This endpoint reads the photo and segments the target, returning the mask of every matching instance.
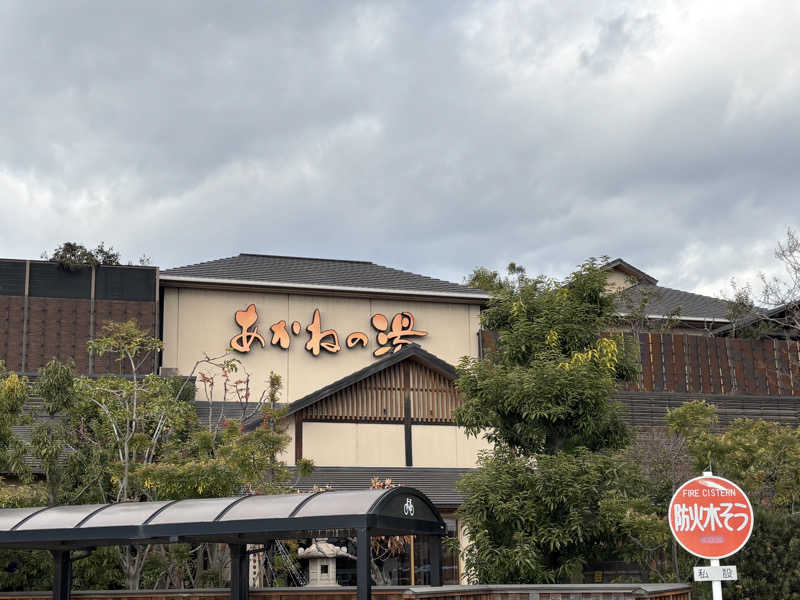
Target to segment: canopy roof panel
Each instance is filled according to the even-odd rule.
[[[445,526],[438,511],[426,496],[413,488],[399,487],[386,490],[369,490],[268,496],[252,495],[238,497],[131,503],[79,505],[0,510],[0,547],[70,549],[107,545],[211,541],[226,543],[256,543],[279,537],[306,537],[307,532],[369,528],[375,535],[444,534]]]

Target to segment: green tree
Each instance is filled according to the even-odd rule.
[[[198,377],[201,389],[209,401],[207,422],[201,424],[195,420],[187,436],[171,438],[165,446],[159,461],[137,469],[138,488],[144,489],[150,498],[181,498],[229,496],[243,491],[262,494],[292,493],[293,489],[289,470],[281,458],[290,441],[283,421],[287,410],[279,406],[281,378],[270,372],[264,394],[250,402],[251,375],[244,370],[238,360],[219,357],[202,359]],[[220,544],[203,544],[195,548],[182,546],[157,548],[148,576],[162,584],[180,588],[184,585],[223,585],[226,579],[228,551]],[[227,401],[229,405],[240,401],[239,419],[226,420],[223,413],[214,414],[214,399]],[[297,467],[298,475],[308,474],[314,464],[303,460]],[[258,419],[258,426],[245,430],[245,424]],[[221,397],[214,398],[214,389],[223,391]]]
[[[139,329],[134,320],[123,323],[109,323],[105,325],[101,336],[88,343],[89,350],[100,356],[111,353],[129,375],[125,376],[106,376],[93,380],[84,378],[80,382],[82,400],[88,409],[96,408],[95,418],[84,422],[84,430],[89,439],[113,453],[115,472],[113,477],[115,501],[128,501],[138,499],[142,491],[132,486],[132,471],[155,461],[166,440],[185,427],[192,410],[189,402],[176,402],[169,381],[153,374],[140,375],[140,368],[150,353],[160,351],[162,342]],[[92,414],[89,409],[83,414]]]
[[[121,375],[101,377],[97,379],[80,378],[77,383],[78,401],[68,423],[80,436],[79,443],[70,457],[71,471],[77,477],[79,469],[84,469],[85,489],[99,492],[99,501],[135,501],[149,497],[147,489],[140,486],[135,474],[138,470],[157,461],[161,452],[171,438],[184,432],[193,408],[191,404],[176,398],[170,381],[153,374],[141,375],[139,370],[151,353],[161,351],[161,342],[139,329],[134,320],[122,323],[107,323],[100,336],[88,343],[89,351],[101,356],[109,353],[119,362]],[[120,549],[120,562],[128,589],[137,589],[152,546],[128,546]]]
[[[464,282],[467,286],[493,293],[517,288],[527,280],[526,271],[524,267],[511,261],[506,268],[506,276],[501,276],[498,272],[485,267],[476,267],[469,276],[465,278]]]
[[[0,591],[39,590],[49,590],[52,579],[52,561],[48,553],[44,551],[35,551],[21,552],[17,550],[0,550]],[[41,485],[17,485],[4,481],[0,481],[0,505],[4,508],[21,508],[35,506],[40,506],[45,503],[46,497],[45,491]]]
[[[83,266],[114,265],[120,265],[120,254],[111,247],[105,247],[104,243],[100,242],[96,248],[92,250],[88,249],[84,245],[74,242],[64,242],[50,253],[43,253],[42,258],[59,263],[64,269],[69,270]]]
[[[711,466],[714,474],[725,477],[740,485],[750,499],[755,511],[753,535],[747,545],[733,557],[739,572],[739,581],[725,585],[724,595],[743,600],[750,598],[800,598],[800,572],[796,567],[797,550],[800,546],[800,521],[796,512],[800,491],[800,428],[762,420],[738,419],[731,423],[725,431],[713,431],[711,426],[717,421],[714,407],[697,400],[669,412],[667,417],[669,428],[686,439],[686,458],[696,474]],[[680,579],[690,581],[691,565],[702,562],[681,551]],[[697,586],[697,595],[705,594],[708,590]]]
[[[800,429],[775,422],[742,418],[734,420],[725,431],[712,433],[710,425],[717,422],[715,408],[697,400],[669,412],[667,418],[670,429],[682,435],[688,440],[687,453],[697,473],[711,466],[714,473],[736,482],[747,494],[753,504],[794,513],[800,502]]]
[[[798,569],[798,556],[800,556],[800,514],[791,512],[771,510],[767,508],[755,506],[753,533],[749,541],[741,551],[728,560],[737,565],[739,581],[723,584],[723,597],[739,600],[750,600],[764,598],[779,598],[783,600],[800,600],[800,569]]]
[[[94,379],[75,377],[71,365],[53,361],[40,371],[32,390],[38,399],[31,443],[26,444],[14,434],[14,426],[31,421],[22,413],[32,388],[26,380],[0,369],[0,460],[6,470],[31,480],[26,455],[40,463],[44,483],[0,487],[0,502],[4,506],[27,506],[58,503],[83,503],[229,496],[245,491],[256,493],[285,493],[293,490],[290,472],[281,458],[290,440],[284,423],[285,409],[280,406],[280,377],[270,374],[266,391],[254,401],[250,401],[251,377],[236,360],[226,356],[200,359],[187,378],[164,378],[139,372],[151,352],[160,351],[160,342],[138,329],[134,322],[106,324],[100,337],[88,344],[91,351],[99,355],[111,354],[119,363],[119,374]],[[141,585],[181,587],[200,585],[223,585],[227,576],[228,550],[221,544],[206,544],[196,547],[185,545],[102,548],[75,562],[75,583],[87,589],[137,588]],[[28,552],[9,563],[8,575],[0,583],[18,589],[36,589],[42,583],[23,574],[22,568],[47,582],[50,561]],[[189,378],[199,369],[198,378],[207,392],[218,380],[223,398],[209,397],[209,422],[199,423],[194,405],[195,389]],[[214,414],[212,399],[240,403],[239,419],[225,420],[223,413]],[[310,460],[298,464],[298,474],[310,472]],[[245,430],[244,423],[259,419],[258,427]],[[5,554],[0,552],[0,571],[4,565]]]
[[[581,567],[594,559],[626,556],[628,542],[613,535],[621,526],[617,511],[601,510],[608,501],[636,503],[647,488],[636,466],[615,452],[625,447],[631,436],[621,417],[621,408],[610,400],[618,374],[636,372],[620,342],[605,335],[614,319],[614,298],[606,292],[606,275],[596,260],[588,260],[562,282],[542,277],[521,279],[519,285],[497,289],[481,319],[483,326],[498,333],[498,350],[484,359],[463,359],[459,366],[457,384],[464,400],[456,413],[456,422],[472,435],[485,435],[495,446],[481,457],[480,470],[464,479],[460,485],[467,498],[461,511],[471,543],[465,550],[467,571],[480,582],[504,582],[565,581],[579,578]]]
[[[33,387],[33,394],[41,400],[41,411],[34,412],[31,439],[26,451],[29,456],[37,460],[46,485],[48,506],[71,499],[65,487],[63,463],[68,452],[74,448],[75,433],[67,422],[66,416],[72,412],[76,403],[75,374],[71,364],[52,360],[39,372]]]
[[[23,408],[29,397],[28,380],[24,377],[20,378],[13,373],[3,375],[4,368],[0,368],[0,469],[5,473],[17,473],[27,480],[31,478],[31,470],[25,458],[25,445],[17,436],[14,431],[15,426],[26,424],[30,421],[23,413]]]

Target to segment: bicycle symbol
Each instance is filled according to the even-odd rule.
[[[415,511],[412,499],[411,498],[407,498],[405,503],[403,507],[403,512],[405,516],[413,516]]]

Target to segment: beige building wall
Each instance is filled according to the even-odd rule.
[[[163,333],[164,338],[163,367],[176,369],[180,375],[188,374],[203,355],[216,356],[223,354],[230,344],[230,339],[242,332],[234,319],[236,310],[245,310],[250,303],[255,304],[258,314],[257,329],[267,342],[264,349],[255,341],[249,353],[232,353],[251,375],[252,397],[256,398],[264,389],[266,379],[272,370],[283,378],[282,401],[294,401],[378,360],[372,353],[379,347],[370,320],[373,314],[382,313],[390,320],[397,312],[410,311],[415,319],[414,329],[428,332],[426,337],[409,338],[443,360],[455,365],[465,355],[474,356],[478,355],[479,305],[381,299],[346,298],[320,295],[310,296],[282,293],[223,291],[186,288],[165,288],[164,295]],[[323,350],[315,357],[304,348],[310,334],[304,329],[311,322],[315,308],[320,309],[322,329],[335,329],[338,333],[341,350],[334,355]],[[290,335],[290,346],[287,351],[270,344],[271,336],[270,325],[284,319],[289,327],[294,320],[300,321],[302,328],[300,335]],[[367,334],[369,342],[367,347],[346,348],[346,336],[355,330]],[[222,400],[218,387],[216,400]]]
[[[615,292],[629,288],[636,283],[634,279],[618,270],[611,270],[607,272],[606,289],[609,292]]]
[[[281,426],[285,428],[285,433],[289,438],[289,442],[283,452],[278,455],[278,460],[282,461],[287,465],[295,465],[295,427],[293,417],[285,418],[281,423]]]
[[[405,438],[403,425],[386,424],[303,422],[303,457],[314,461],[316,466],[405,466]],[[413,425],[412,430],[412,447],[413,467],[446,467],[469,468],[476,466],[479,452],[490,448],[490,444],[482,437],[468,437],[460,427],[437,425]],[[291,459],[286,459],[288,464],[294,464],[294,442],[291,443]]]
[[[303,457],[314,461],[315,466],[405,466],[404,425],[351,423],[328,423],[306,422],[303,425]]]
[[[489,444],[482,436],[469,438],[461,427],[438,425],[412,425],[412,450],[414,466],[427,467],[459,467],[468,468],[476,466],[479,451],[491,448]]]

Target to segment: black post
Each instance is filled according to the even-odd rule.
[[[371,584],[370,561],[370,539],[369,530],[365,528],[357,528],[357,600],[371,600]]]
[[[231,587],[230,596],[231,600],[248,600],[249,594],[249,557],[245,544],[229,544],[231,565]]]
[[[71,592],[72,566],[70,551],[66,550],[51,551],[54,564],[54,576],[52,592],[53,594],[53,600],[69,600]]]
[[[437,535],[435,536],[430,536],[429,540],[430,544],[431,580],[431,586],[438,587],[442,586],[442,537]]]

